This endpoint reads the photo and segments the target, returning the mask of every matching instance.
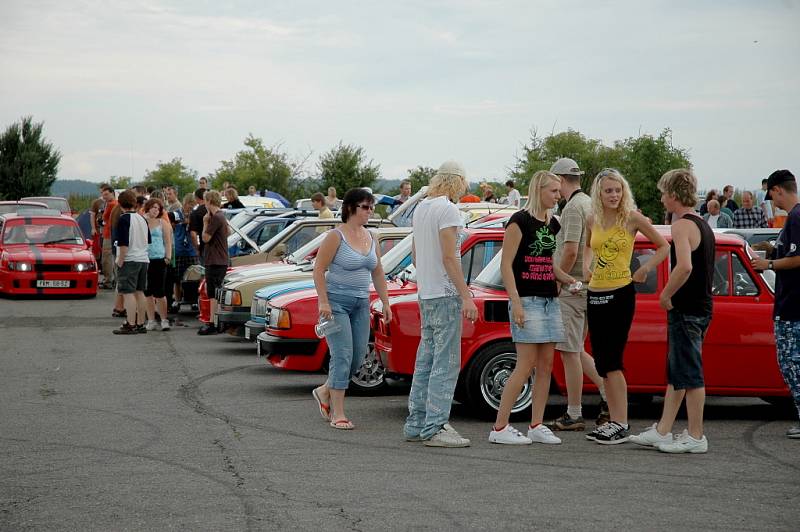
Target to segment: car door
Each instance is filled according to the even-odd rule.
[[[742,255],[743,248],[717,246],[713,287],[714,306],[711,323],[703,345],[703,359],[706,387],[722,393],[734,393],[735,388],[746,393],[746,389],[783,388],[783,382],[776,368],[772,312],[773,300],[763,283],[759,282]]]

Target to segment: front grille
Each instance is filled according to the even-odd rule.
[[[34,270],[38,272],[68,272],[72,271],[72,265],[68,264],[34,264]]]

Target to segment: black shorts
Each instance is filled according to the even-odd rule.
[[[627,342],[635,311],[635,298],[636,292],[633,282],[625,286],[611,291],[599,292],[588,290],[587,318],[591,348],[597,370],[600,376],[607,377],[608,372],[624,370],[623,355]]]
[[[205,267],[206,291],[209,299],[217,297],[216,296],[217,289],[222,287],[227,270],[227,266],[215,265],[210,265]]]
[[[163,298],[166,294],[166,264],[163,258],[159,259],[151,259],[147,272],[147,286],[144,291],[145,297]]]
[[[147,286],[147,281],[148,263],[142,262],[124,262],[122,266],[118,268],[117,279],[117,292],[121,294],[132,294],[136,292],[146,290]]]

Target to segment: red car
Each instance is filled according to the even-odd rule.
[[[76,222],[71,217],[62,215],[25,215],[9,214],[0,217],[0,293],[11,295],[45,295],[96,296],[98,275],[96,261],[90,249],[92,243],[84,239]]]
[[[269,301],[270,315],[266,331],[258,336],[259,353],[265,355],[270,364],[284,369],[306,371],[318,371],[326,367],[328,356],[328,347],[325,339],[316,338],[314,327],[318,320],[318,298],[315,289],[310,289],[281,295]],[[476,276],[500,249],[504,231],[500,229],[465,229],[466,234],[461,246],[462,265],[467,283]],[[374,391],[385,386],[384,367],[371,349],[360,371],[352,380],[354,389]],[[387,283],[390,296],[410,293],[416,295],[416,283],[405,279],[393,279]],[[377,294],[373,288],[370,293],[371,300],[377,300]],[[410,254],[410,239],[406,243]],[[278,316],[285,316],[285,321],[279,320]]]
[[[781,402],[789,395],[775,361],[775,343],[771,318],[774,298],[774,273],[752,271],[748,256],[751,251],[743,240],[733,235],[716,234],[716,259],[713,290],[714,296],[713,319],[705,340],[703,356],[707,394],[713,395],[762,397],[769,402]],[[503,388],[515,365],[516,353],[510,335],[508,316],[508,299],[501,279],[499,254],[475,280],[470,287],[479,311],[479,319],[473,324],[465,320],[462,338],[462,368],[455,398],[471,405],[480,416],[493,417],[498,407]],[[630,394],[661,394],[665,391],[667,340],[666,313],[658,306],[658,296],[669,275],[669,261],[664,261],[637,289],[636,313],[625,354],[626,377]],[[375,340],[375,349],[389,376],[412,376],[420,331],[419,309],[414,294],[390,300],[393,317],[388,326],[377,320],[382,310],[380,300],[371,306]],[[632,270],[645,263],[656,250],[640,233],[636,239]],[[532,378],[523,390],[513,408],[514,413],[524,410],[532,403]],[[565,395],[566,387],[560,356],[555,356],[553,375],[558,390]],[[669,227],[659,227],[659,231],[670,241]],[[587,378],[585,386],[586,391],[597,391]],[[587,338],[586,351],[592,352]]]

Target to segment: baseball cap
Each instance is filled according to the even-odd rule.
[[[557,175],[574,175],[579,176],[585,174],[580,169],[577,163],[573,159],[567,158],[560,158],[550,167],[550,172]]]
[[[456,161],[450,160],[443,163],[442,164],[437,171],[437,174],[443,175],[446,174],[457,175],[462,177],[466,179],[466,174],[464,169],[462,165]]]
[[[767,190],[768,190],[775,186],[788,182],[796,182],[795,176],[788,170],[784,169],[782,170],[777,170],[771,174],[767,179]]]

